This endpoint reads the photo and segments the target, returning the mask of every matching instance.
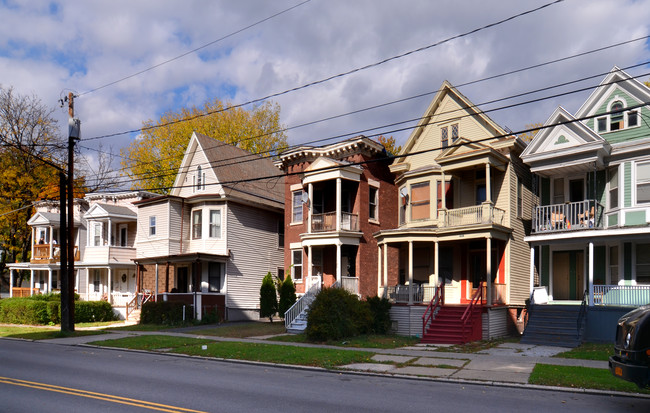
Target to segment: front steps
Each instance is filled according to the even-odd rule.
[[[294,334],[299,334],[304,333],[307,326],[307,311],[302,311],[299,315],[289,326],[287,329],[287,333]]]
[[[464,331],[461,319],[467,308],[467,305],[442,305],[435,317],[427,327],[421,340],[421,343],[438,344],[462,344],[473,341],[482,339],[481,320],[482,308],[479,306],[474,306]]]
[[[577,325],[581,307],[578,305],[537,305],[533,304],[529,311],[529,319],[521,340],[522,344],[529,344],[553,346],[568,347],[578,347],[582,341],[582,337],[586,323],[586,319],[583,320],[580,332]]]

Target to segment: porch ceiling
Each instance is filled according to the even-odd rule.
[[[482,149],[453,155],[440,157],[436,160],[445,172],[464,169],[471,169],[489,164],[491,166],[502,172],[506,170],[508,164],[508,160],[505,156],[490,148]]]
[[[381,243],[390,243],[414,241],[420,241],[441,242],[474,239],[484,239],[489,237],[493,239],[497,239],[507,241],[512,233],[512,229],[500,225],[488,224],[483,225],[474,225],[462,227],[450,227],[438,228],[434,227],[424,228],[409,228],[385,230],[374,233],[373,236]]]
[[[220,262],[224,262],[228,260],[230,256],[229,254],[220,255],[222,254],[194,253],[184,253],[186,254],[181,254],[162,256],[155,257],[137,258],[133,259],[135,264],[155,264],[178,263],[184,263],[204,261]]]

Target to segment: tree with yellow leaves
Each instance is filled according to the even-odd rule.
[[[215,138],[215,146],[222,142],[237,146],[252,153],[274,156],[287,147],[287,139],[280,123],[280,109],[278,104],[266,103],[248,110],[215,100],[206,103],[203,108],[193,107],[189,109],[184,108],[177,112],[167,112],[156,123],[150,120],[144,123],[141,136],[120,152],[123,158],[122,165],[132,182],[131,189],[144,189],[156,192],[167,193],[172,185],[193,131]]]

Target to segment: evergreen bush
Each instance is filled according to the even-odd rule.
[[[269,271],[263,279],[260,289],[260,318],[268,317],[271,322],[273,317],[278,309],[277,295],[275,286],[272,275]]]
[[[366,300],[369,306],[370,311],[372,315],[372,321],[371,332],[375,334],[385,334],[389,333],[391,326],[390,312],[391,304],[387,298],[380,298],[377,296],[372,297],[367,297]]]
[[[368,303],[364,301],[360,301],[357,296],[341,288],[325,288],[318,293],[309,309],[306,333],[308,340],[313,341],[339,340],[345,338],[370,333],[372,326],[372,317]]]
[[[283,317],[286,312],[296,301],[296,290],[295,285],[289,275],[284,280],[280,285],[279,292],[278,314]]]
[[[86,322],[101,322],[117,320],[117,317],[111,305],[105,301],[75,301],[75,323]]]
[[[180,325],[184,323],[183,316],[183,307],[186,306],[186,313],[185,311],[186,320],[193,319],[192,314],[191,307],[183,303],[163,301],[155,302],[151,301],[146,303],[142,306],[140,324],[177,325]]]

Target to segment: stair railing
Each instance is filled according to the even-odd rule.
[[[136,294],[130,301],[126,303],[126,317],[124,318],[128,319],[130,314],[135,310],[137,309],[137,307],[138,295]]]
[[[461,318],[463,339],[468,338],[466,334],[468,321],[472,321],[472,325],[470,325],[470,331],[469,338],[473,338],[474,328],[474,319],[473,315],[475,306],[481,304],[483,297],[483,283],[480,283],[479,287],[472,298],[469,304],[465,310]]]
[[[308,289],[306,293],[291,306],[284,314],[285,328],[289,328],[290,326],[298,317],[311,303],[316,295],[320,290],[320,283],[315,283]]]
[[[426,309],[422,317],[422,337],[424,337],[426,330],[428,326],[435,317],[439,310],[442,305],[444,305],[444,284],[441,283],[436,286],[435,293],[429,304]]]
[[[587,315],[587,302],[589,291],[585,290],[581,304],[579,313],[577,321],[577,340],[580,341],[581,339],[581,333],[583,322]]]

